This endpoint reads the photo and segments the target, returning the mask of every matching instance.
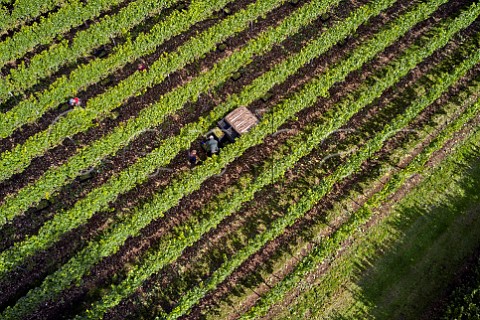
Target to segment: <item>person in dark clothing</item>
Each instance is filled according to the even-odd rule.
[[[191,152],[189,151],[188,155],[188,159],[192,167],[193,166],[197,164],[199,159],[198,158],[196,150],[192,150]]]

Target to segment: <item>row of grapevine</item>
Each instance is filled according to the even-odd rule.
[[[131,119],[123,126],[115,129],[113,133],[99,140],[81,151],[64,165],[50,170],[35,184],[21,190],[16,196],[8,198],[1,208],[5,219],[0,224],[2,225],[15,216],[25,211],[33,203],[40,201],[47,193],[52,194],[71,179],[84,169],[94,165],[109,154],[113,154],[144,130],[154,127],[163,122],[165,116],[180,109],[187,101],[196,99],[198,93],[207,90],[212,83],[221,83],[237,69],[249,62],[250,58],[257,54],[267,51],[275,43],[298,31],[299,26],[307,24],[324,11],[318,10],[307,10],[312,8],[306,6],[307,11],[302,10],[295,12],[279,26],[268,30],[244,48],[234,53],[226,59],[218,63],[217,67],[202,76],[162,97],[159,102],[143,110],[136,119]],[[211,123],[222,116],[229,110],[239,105],[239,99],[232,97],[229,103],[220,107],[207,119],[201,119],[197,124],[187,126],[182,129],[182,134],[175,141],[167,140],[163,148],[175,148],[178,144],[185,148],[197,137],[200,132],[209,127]],[[264,81],[270,79],[266,88],[259,86],[257,93],[251,91],[258,89],[254,86],[248,86],[246,91],[242,95],[244,100],[251,94],[255,93],[257,97],[284,78],[277,79],[273,75],[277,73],[289,76],[287,65],[283,65],[282,69],[277,69],[260,78]],[[158,151],[158,155],[174,157],[181,149],[163,149]],[[316,5],[325,5],[326,3],[317,2]],[[329,47],[335,43],[329,40]],[[260,85],[260,79],[254,83]],[[172,158],[167,158],[165,164]],[[305,15],[305,11],[312,14]],[[302,56],[309,56],[311,52]],[[183,139],[183,135],[190,140]]]
[[[6,8],[0,8],[0,34],[4,34],[9,30],[16,28],[37,17],[43,13],[47,12],[53,9],[58,5],[66,5],[71,1],[60,2],[59,4],[58,0],[17,0],[14,4],[14,8],[10,14]]]
[[[43,44],[49,44],[55,37],[68,31],[72,28],[80,25],[86,21],[96,18],[103,12],[121,3],[125,0],[98,0],[84,4],[80,1],[73,1],[67,5],[61,8],[56,12],[50,15],[39,23],[35,23],[30,26],[26,26],[12,36],[0,43],[0,67],[11,61],[21,57],[26,53],[32,50],[37,46]]]
[[[116,14],[112,16],[106,16],[86,30],[77,33],[71,43],[65,40],[36,55],[29,62],[27,67],[23,61],[16,69],[12,69],[8,75],[0,80],[0,100],[5,100],[11,95],[17,95],[39,83],[41,79],[47,78],[55,73],[62,66],[75,61],[79,58],[89,55],[92,50],[111,41],[112,38],[123,35],[131,29],[139,24],[151,16],[157,14],[162,10],[178,2],[178,0],[149,0],[147,1],[136,1],[123,8]]]
[[[257,306],[252,308],[243,318],[248,319],[254,318],[268,311],[272,303],[277,303],[282,300],[285,294],[294,287],[311,272],[315,270],[318,266],[325,258],[334,254],[340,244],[348,237],[352,237],[354,232],[375,213],[375,209],[383,203],[402,186],[402,184],[414,174],[424,174],[425,169],[425,165],[433,153],[441,149],[446,141],[452,137],[454,133],[458,130],[474,117],[478,117],[478,112],[480,104],[478,101],[475,105],[471,106],[476,114],[471,113],[462,117],[456,121],[444,131],[423,151],[406,168],[396,172],[388,183],[384,185],[381,191],[367,201],[365,205],[352,215],[348,223],[339,230],[339,234],[334,236],[332,240],[328,239],[326,245],[322,244],[316,248],[300,262],[299,266],[271,291],[262,298]],[[464,145],[468,145],[468,150],[472,149],[470,143],[472,139],[478,142],[480,135],[478,131],[468,138],[458,143],[454,149],[462,149]],[[456,151],[451,160],[460,154],[460,151]]]
[[[432,153],[441,148],[446,140],[477,113],[480,100],[471,108],[472,112],[467,112],[444,131],[406,168],[397,174],[384,186],[382,190],[373,197],[358,211],[350,217],[348,222],[344,224],[331,237],[322,240],[321,244],[313,249],[312,253],[302,260],[294,271],[262,297],[258,303],[240,319],[254,319],[265,315],[271,306],[280,301],[289,290],[293,287],[328,256],[334,253],[342,242],[346,240],[358,227],[367,221],[373,213],[372,209],[386,199],[385,190],[389,194],[394,190],[402,185],[405,179],[415,172],[423,170],[425,162],[429,159]],[[471,68],[480,62],[480,54],[476,52],[451,73],[445,73],[439,76],[435,85],[423,96],[414,101],[404,114],[398,117],[392,125],[387,126],[383,132],[369,142],[360,152],[348,159],[347,163],[339,167],[334,174],[323,180],[314,190],[322,195],[326,194],[337,180],[348,176],[360,169],[361,164],[379,150],[384,141],[411,121],[426,107],[433,102]],[[309,195],[299,202],[299,206],[305,201],[304,207],[313,205],[320,197],[312,197],[312,200]]]
[[[78,210],[70,212],[69,216],[80,217],[84,211],[86,207],[89,207],[89,203],[95,202],[99,203],[98,195],[104,195],[109,192],[109,188],[100,188],[96,194],[97,196],[97,200],[95,200],[95,196],[91,198],[87,197],[84,205],[78,205],[78,208],[82,208],[82,210]],[[139,164],[139,168],[144,168],[145,166],[150,167],[147,172],[150,173],[154,170],[156,164],[152,162],[154,158],[158,157],[158,155],[155,155],[149,160]],[[47,227],[45,232],[41,233],[45,235],[49,235],[50,239],[55,238],[61,234],[61,231],[57,230],[53,226],[53,229]],[[108,202],[100,196],[100,203],[104,203],[101,208],[105,208]],[[133,172],[136,170],[132,170],[123,177],[130,177],[134,176]],[[115,186],[118,186],[118,180],[114,180],[114,182],[109,186],[115,188]],[[18,251],[14,254],[11,255],[15,257],[21,256]],[[64,222],[60,225],[68,225],[67,220],[64,219]],[[94,208],[98,209],[98,205],[93,205]],[[58,228],[58,223],[55,224]],[[27,252],[23,251],[24,255]],[[92,214],[96,211],[94,211],[90,214]],[[29,249],[33,249],[31,246]],[[112,198],[108,200],[115,199]],[[42,240],[46,240],[45,238]]]
[[[115,230],[98,242],[92,243],[53,275],[47,277],[42,286],[31,291],[26,297],[22,298],[14,309],[8,309],[12,312],[21,310],[28,305],[36,304],[48,297],[52,298],[58,293],[61,287],[67,285],[73,281],[79,280],[86,269],[98,260],[115,252],[120,244],[130,235],[136,235],[141,228],[162,215],[166,210],[177,202],[185,194],[198,188],[205,178],[215,173],[219,173],[224,166],[242,153],[246,149],[252,145],[260,143],[264,136],[271,130],[269,121],[265,120],[251,131],[248,135],[241,137],[235,145],[236,149],[226,147],[219,158],[209,159],[207,165],[198,167],[184,175],[187,180],[179,180],[154,198],[153,202],[146,205]],[[277,127],[298,111],[301,105],[314,103],[319,93],[324,92],[323,84],[327,78],[320,78],[315,82],[315,86],[309,86],[310,90],[304,91],[281,106],[273,115],[274,127]],[[397,21],[398,24],[412,24],[414,14],[410,13],[410,17],[402,17],[402,21]],[[382,33],[385,37],[377,36],[375,40],[381,39],[385,41],[390,40],[387,33],[395,33],[395,27],[390,30]],[[375,46],[373,41],[367,43],[370,47]],[[425,11],[424,6],[419,6],[420,11]],[[57,279],[59,281],[54,283],[48,279]],[[284,114],[293,108],[290,114]],[[359,50],[357,52],[365,53],[365,51]],[[302,100],[303,104],[297,102]],[[354,58],[358,58],[355,54]]]
[[[139,94],[166,79],[170,73],[180,69],[201,56],[215,49],[218,43],[235,34],[246,29],[252,21],[280,5],[285,0],[263,0],[251,4],[245,9],[223,20],[184,44],[171,54],[164,55],[151,65],[148,72],[137,72],[110,90],[89,100],[85,108],[75,108],[48,129],[31,137],[23,145],[18,145],[12,150],[3,153],[0,162],[0,166],[4,168],[0,178],[6,178],[26,167],[34,157],[39,156],[45,151],[59,144],[67,137],[86,130],[94,125],[92,121],[99,118],[108,116],[111,111],[119,106],[129,98]],[[192,100],[197,99],[199,91],[190,94]],[[214,85],[208,82],[206,90]],[[205,73],[200,77],[195,79],[204,79]],[[220,0],[224,5],[228,0]],[[224,78],[232,74],[227,74]]]

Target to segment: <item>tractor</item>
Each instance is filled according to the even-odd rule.
[[[221,120],[217,122],[217,126],[205,134],[205,138],[208,139],[212,136],[218,143],[218,145],[220,148],[229,143],[233,143],[236,138],[247,132],[259,122],[258,118],[251,112],[245,107],[239,107],[231,112]],[[206,140],[201,143],[202,148],[207,152],[208,150]]]

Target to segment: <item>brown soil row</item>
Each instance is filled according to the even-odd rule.
[[[335,203],[346,196],[361,182],[376,179],[372,174],[376,177],[375,168],[380,162],[376,161],[370,161],[363,166],[362,172],[343,181],[334,187],[331,193],[320,202],[303,218],[280,237],[273,242],[268,244],[262,251],[252,258],[232,275],[230,280],[224,283],[217,291],[206,297],[204,302],[194,309],[194,313],[189,315],[188,319],[196,319],[208,309],[215,305],[217,301],[231,293],[239,285],[250,287],[254,293],[247,298],[241,309],[244,312],[254,304],[256,300],[272,286],[286,276],[312,247],[302,250],[299,258],[294,257],[280,270],[268,280],[257,278],[256,286],[246,279],[258,276],[261,269],[267,269],[276,255],[280,256],[282,252],[289,252],[299,237],[307,239],[312,236],[310,231],[312,226],[323,220],[323,213],[331,209]],[[362,196],[354,202],[356,210],[366,202],[372,195],[380,190],[389,180],[392,175],[381,177],[369,190],[362,190]],[[440,111],[440,107],[454,90],[453,90],[434,105],[425,110],[410,127],[418,129],[424,124],[428,122],[428,117]],[[404,167],[429,144],[435,135],[443,129],[445,125],[437,128],[435,133],[424,140],[398,164],[397,170]],[[379,158],[388,158],[389,151],[399,147],[401,139],[392,139],[379,154]],[[340,227],[346,217],[338,217],[340,218],[330,223],[325,235],[331,234]],[[331,260],[320,267],[323,273],[329,265]],[[341,252],[348,246],[345,242]],[[262,210],[255,204],[255,210]],[[226,239],[220,239],[220,243],[224,243]],[[239,315],[232,315],[231,319],[235,318]],[[290,184],[286,189],[291,190]],[[456,86],[456,90],[463,86]]]

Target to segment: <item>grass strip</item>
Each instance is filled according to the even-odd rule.
[[[339,318],[346,319],[372,318],[380,315],[368,313],[378,311],[378,305],[366,298],[364,288],[359,288],[359,283],[353,283],[359,276],[364,267],[368,268],[373,264],[377,268],[382,267],[376,262],[379,252],[384,252],[400,239],[406,237],[405,229],[417,225],[409,233],[420,239],[416,240],[409,237],[410,248],[415,247],[415,253],[424,254],[419,248],[430,241],[424,239],[424,235],[434,230],[438,233],[438,219],[426,219],[420,224],[418,212],[405,215],[401,214],[398,209],[394,209],[389,215],[366,232],[363,228],[357,229],[357,234],[352,236],[355,240],[345,253],[335,260],[327,272],[313,284],[305,283],[302,287],[304,291],[301,296],[282,313],[276,318],[283,319],[301,318],[308,313],[311,318],[317,315],[322,319],[329,319],[334,315]],[[439,164],[432,168],[417,166],[417,173],[429,179],[421,181],[419,185],[396,204],[396,208],[411,200],[415,207],[424,209],[425,214],[431,217],[432,213],[428,208],[428,204],[445,202],[444,198],[448,190],[452,190],[452,185],[457,185],[458,178],[465,174],[464,170],[459,170],[459,166],[468,165],[471,160],[480,149],[480,131],[476,130],[465,139],[453,146],[454,152],[449,151],[448,157]],[[375,211],[381,204],[389,199],[398,189],[394,186],[390,191],[369,205],[370,210]],[[405,253],[396,251],[395,255],[408,265],[410,260],[405,260]],[[459,207],[455,206],[450,209],[449,214]],[[422,245],[415,246],[414,242],[421,241]],[[443,219],[449,215],[437,215]],[[431,239],[436,239],[435,235],[428,235]],[[395,311],[405,311],[401,307]],[[390,318],[382,314],[381,318]],[[386,293],[384,288],[379,292]],[[399,229],[399,219],[402,224]],[[429,225],[433,221],[435,226]],[[411,174],[406,174],[407,179]],[[462,191],[460,197],[464,196]],[[419,285],[417,281],[415,288]]]
[[[17,95],[39,83],[41,79],[51,76],[62,66],[75,61],[79,58],[89,55],[93,49],[110,42],[112,38],[125,34],[131,29],[153,15],[158,14],[161,10],[178,2],[178,0],[147,0],[133,2],[112,16],[106,16],[99,22],[94,24],[86,30],[78,32],[72,42],[65,40],[50,47],[50,49],[41,52],[30,59],[28,66],[23,62],[16,68],[11,70],[9,74],[0,80],[0,100],[5,100],[11,95]]]
[[[408,245],[415,248],[411,259],[405,260],[406,255],[412,255],[412,252],[396,252],[397,259],[401,259],[402,263],[391,261],[390,266],[400,267],[418,261],[418,256],[425,256],[425,252],[421,248],[435,240],[442,232],[439,226],[448,225],[455,216],[453,212],[457,210],[445,196],[453,190],[458,196],[449,199],[465,198],[464,190],[458,190],[458,181],[464,179],[465,169],[458,169],[470,163],[480,149],[480,132],[478,128],[465,139],[458,142],[454,147],[454,154],[450,151],[448,157],[433,168],[417,165],[415,170],[405,174],[399,172],[396,176],[403,176],[403,180],[408,179],[414,172],[426,178],[412,191],[399,201],[392,213],[375,226],[361,240],[357,239],[353,245],[334,265],[315,287],[316,293],[311,285],[291,310],[299,310],[288,316],[298,316],[309,312],[314,315],[319,312],[318,307],[328,303],[328,299],[335,291],[340,290],[340,285],[345,286],[345,282],[351,282],[352,276],[358,277],[359,266],[367,259],[371,262],[379,252],[378,247],[385,249],[385,243],[389,247],[400,237],[405,237],[405,229],[411,227],[415,223],[415,231],[410,230],[409,234],[415,234],[417,245]],[[360,296],[356,295],[349,300],[350,305],[343,310],[335,311],[336,315],[346,319],[366,318],[374,316],[370,311],[378,312],[379,305],[375,309],[369,300],[366,305],[365,299],[358,300]],[[391,196],[400,188],[401,184],[394,182],[390,189],[384,188],[384,194],[370,204],[369,210],[374,210]],[[420,224],[418,219],[423,212],[430,217],[436,209],[430,210],[428,204],[433,204],[433,208],[438,208],[440,203],[446,204],[449,214],[441,215],[435,214],[436,218],[423,220]],[[413,206],[422,210],[418,211],[409,210],[410,214],[401,214],[402,210],[409,207],[404,204],[409,202]],[[402,301],[402,308],[394,307],[394,312],[403,312],[408,304],[407,300]],[[454,257],[450,252],[446,258],[450,261]],[[415,297],[411,289],[407,289],[410,297]],[[414,288],[420,284],[417,277]],[[435,285],[435,281],[431,281],[427,286]],[[440,140],[436,141],[437,146],[441,145]],[[386,293],[386,288],[382,288],[382,293]],[[382,318],[389,317],[382,313]],[[427,163],[428,159],[419,162]],[[414,241],[410,236],[409,243]],[[316,306],[310,303],[315,300]],[[445,218],[449,223],[442,222]],[[381,286],[374,282],[375,287]],[[398,287],[395,292],[400,294]],[[399,225],[398,220],[404,220]],[[413,304],[417,305],[417,299]]]
[[[412,279],[405,279],[405,274],[409,273],[409,263],[403,264],[398,261],[392,264],[396,270],[395,274],[379,276],[377,281],[371,286],[371,290],[381,290],[375,292],[388,292],[392,290],[396,292],[395,298],[387,301],[383,299],[379,299],[379,305],[386,317],[391,318],[403,308],[408,309],[412,312],[423,310],[427,307],[424,303],[427,299],[422,299],[420,294],[411,292],[418,280],[418,278],[413,285]],[[425,168],[428,161],[433,153],[443,147],[446,141],[450,140],[455,132],[457,132],[463,128],[473,119],[479,117],[480,113],[480,100],[463,114],[434,140],[422,155],[414,159],[404,172],[395,174],[393,182],[378,195],[378,197],[385,199],[403,186],[407,182],[409,178],[416,174],[422,174],[425,178],[425,182],[431,183],[431,176],[427,176],[422,172],[422,168]],[[414,246],[410,251],[405,253],[412,259],[407,261],[418,261],[425,257],[423,251]],[[435,238],[428,238],[428,232],[424,232],[424,236],[422,236],[424,243],[430,243]],[[428,290],[429,285],[425,285],[421,290]],[[419,310],[410,307],[419,305]],[[440,191],[437,184],[433,183],[437,188],[437,191]],[[414,303],[415,297],[419,300]],[[460,164],[462,159],[458,159]],[[379,293],[378,297],[383,296]],[[448,167],[443,169],[449,170]],[[377,203],[381,203],[380,199]]]
[[[113,154],[145,130],[152,128],[162,123],[167,115],[179,110],[186,102],[197,98],[199,92],[205,91],[214,84],[218,84],[225,80],[236,70],[248,63],[253,56],[267,51],[276,43],[297,32],[302,25],[306,25],[339,1],[314,1],[301,8],[276,27],[272,27],[240,50],[218,63],[215,68],[207,72],[202,76],[194,79],[186,85],[163,96],[158,103],[140,112],[139,116],[114,129],[112,133],[81,150],[64,165],[50,170],[34,184],[22,189],[18,194],[7,197],[5,203],[0,206],[0,210],[3,214],[0,218],[0,226],[27,210],[29,206],[52,194],[71,179],[77,176],[82,170],[95,165],[103,158],[109,154]],[[186,125],[181,131],[179,136],[166,139],[165,143],[152,155],[155,166],[149,165],[133,175],[137,179],[131,181],[133,185],[144,179],[159,166],[166,164],[180,151],[189,147],[190,143],[196,139],[200,133],[208,130],[212,123],[220,119],[224,114],[238,105],[249,104],[276,84],[282,82],[312,56],[316,56],[316,52],[311,48],[299,56],[295,55],[254,81],[252,85],[246,87],[242,94],[232,96],[227,103],[217,107],[205,118],[201,118],[197,123]],[[329,31],[329,38],[323,38],[325,47],[333,45],[342,32],[337,35]],[[355,22],[350,21],[351,27],[355,27]]]

